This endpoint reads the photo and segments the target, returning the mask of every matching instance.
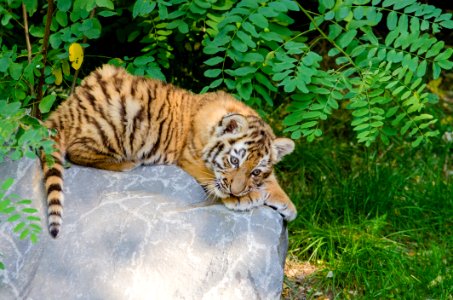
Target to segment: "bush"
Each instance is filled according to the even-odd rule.
[[[1,132],[0,160],[7,154],[17,159],[23,155],[31,156],[42,145],[46,151],[51,151],[47,133],[36,120],[47,114],[54,105],[67,97],[69,87],[76,85],[82,57],[72,63],[73,71],[68,61],[70,44],[81,44],[85,51],[86,73],[98,64],[108,62],[126,67],[131,73],[165,79],[195,90],[205,92],[212,89],[226,89],[264,114],[276,106],[284,106],[287,114],[282,123],[295,140],[305,136],[309,142],[323,134],[322,121],[329,119],[337,109],[351,112],[350,123],[359,141],[369,145],[379,137],[385,144],[394,137],[403,137],[416,146],[439,133],[435,127],[436,118],[426,109],[428,105],[437,103],[437,97],[428,91],[425,84],[429,78],[438,78],[443,70],[450,70],[453,65],[449,59],[453,51],[435,37],[441,30],[453,28],[452,14],[445,14],[438,8],[412,0],[349,0],[345,1],[323,0],[305,3],[289,0],[259,1],[245,0],[175,1],[138,1],[131,4],[107,0],[71,1],[26,1],[10,0],[0,6],[1,30],[0,74],[2,78],[0,106],[9,108],[1,112],[1,123],[7,125]]]

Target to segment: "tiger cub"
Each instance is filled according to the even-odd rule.
[[[53,165],[47,165],[43,156],[42,161],[48,208],[48,224],[51,237],[57,237],[62,222],[63,188],[63,163],[64,159],[80,165],[115,171],[126,171],[143,164],[176,164],[195,178],[209,194],[221,199],[228,208],[235,210],[246,210],[264,204],[277,210],[286,220],[291,221],[296,217],[296,208],[279,185],[273,172],[273,165],[294,150],[294,142],[286,138],[276,138],[271,129],[254,110],[222,91],[198,95],[157,80],[130,75],[124,69],[105,64],[87,76],[73,94],[54,111],[44,123],[48,128],[56,130],[54,160]]]

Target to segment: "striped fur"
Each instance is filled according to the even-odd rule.
[[[269,126],[261,120],[255,111],[226,93],[218,92],[198,95],[157,80],[130,75],[124,69],[106,65],[88,75],[73,94],[52,113],[45,123],[48,128],[56,130],[56,150],[52,155],[55,164],[48,166],[43,158],[44,180],[47,194],[49,233],[56,238],[62,224],[63,201],[63,163],[65,158],[76,164],[115,171],[126,171],[142,164],[177,164],[197,179],[207,192],[219,198],[231,209],[244,210],[263,204],[273,207],[289,221],[296,217],[295,207],[277,183],[271,167],[294,149],[294,143],[288,139],[275,137]]]

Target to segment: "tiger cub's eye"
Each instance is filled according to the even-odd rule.
[[[256,169],[252,171],[252,175],[255,176],[259,176],[261,174],[261,170],[260,169]]]
[[[239,163],[239,159],[235,157],[231,157],[230,160],[231,164],[235,166],[238,166]]]

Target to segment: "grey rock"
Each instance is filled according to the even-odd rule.
[[[25,159],[18,162],[5,162],[0,165],[0,182],[9,177],[16,178],[11,191],[22,197],[32,199],[42,218],[43,231],[37,244],[33,245],[27,240],[20,241],[12,232],[12,225],[0,222],[0,260],[4,262],[6,270],[0,272],[0,299],[223,299],[279,299],[282,290],[283,270],[287,247],[287,233],[281,217],[267,206],[245,212],[230,211],[221,204],[205,201],[205,194],[196,181],[179,168],[172,166],[146,166],[124,173],[113,172],[73,166],[65,171],[65,196],[64,221],[59,237],[55,240],[48,235],[46,225],[44,195],[40,166],[36,161]]]

